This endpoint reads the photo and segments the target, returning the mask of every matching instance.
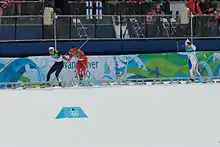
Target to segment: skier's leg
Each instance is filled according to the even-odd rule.
[[[61,86],[61,85],[60,81],[61,83],[59,76],[64,66],[63,60],[62,62],[59,62],[57,66],[56,73],[55,71],[55,76],[57,80],[58,81],[60,86]]]
[[[51,74],[55,72],[56,70],[56,63],[54,63],[54,64],[50,69],[47,75],[47,77],[46,81],[48,82],[50,79]]]
[[[82,76],[85,77],[86,75],[87,68],[88,62],[88,60],[84,60],[83,62],[82,60]]]
[[[195,54],[192,58],[192,62],[194,70],[198,77],[199,76],[200,77],[201,76],[199,72],[198,65],[198,60]]]
[[[81,67],[81,62],[79,60],[76,64],[76,71],[80,81],[81,80],[82,80]]]
[[[201,77],[201,75],[199,71],[199,66],[197,62],[196,64],[196,70],[195,70],[197,75],[200,77]]]
[[[193,74],[193,69],[191,59],[189,57],[188,61],[188,65],[190,74],[190,78],[193,79],[194,75]]]

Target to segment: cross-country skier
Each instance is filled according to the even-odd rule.
[[[185,49],[187,53],[189,63],[190,75],[191,79],[195,78],[194,77],[194,71],[199,77],[201,76],[198,70],[198,60],[196,56],[195,49],[196,51],[196,46],[192,44],[191,43],[188,39],[185,41],[185,45],[179,45],[178,43],[178,48],[181,49]]]
[[[51,68],[50,69],[47,75],[47,82],[50,80],[51,74],[55,72],[55,76],[57,80],[58,81],[60,86],[61,86],[59,75],[62,70],[64,66],[64,64],[63,59],[58,50],[57,50],[53,47],[49,47],[49,53],[51,57],[55,60],[55,62]]]
[[[86,75],[86,71],[88,63],[88,59],[86,55],[80,50],[73,46],[70,50],[69,53],[69,58],[65,57],[67,56],[62,56],[64,57],[62,58],[68,61],[69,61],[73,58],[71,57],[76,57],[78,61],[77,61],[76,65],[76,69],[79,79],[79,80],[83,80],[83,77],[87,76]]]

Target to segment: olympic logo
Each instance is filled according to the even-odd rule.
[[[71,110],[70,112],[69,110],[69,115],[74,118],[78,118],[80,114],[78,113],[80,112]]]

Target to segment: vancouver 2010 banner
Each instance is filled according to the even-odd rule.
[[[189,72],[188,57],[186,53],[165,53],[161,54],[144,54],[132,55],[110,56],[88,56],[89,62],[87,70],[87,78],[91,80],[125,79],[146,78],[176,77],[189,77]],[[54,63],[53,59],[48,56],[44,57],[39,57],[17,58],[0,58],[0,82],[43,82],[46,80],[46,76],[50,68]],[[220,72],[220,52],[202,51],[204,52],[198,52],[196,53],[199,63],[199,71],[202,76],[219,76]],[[77,78],[75,68],[75,61],[74,59],[70,62],[66,62],[62,71],[60,75],[61,80],[65,82],[71,81]],[[50,80],[55,80],[54,75]]]

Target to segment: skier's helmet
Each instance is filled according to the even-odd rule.
[[[185,42],[186,47],[187,45],[191,45],[191,43],[189,39],[188,38]]]
[[[49,50],[50,51],[54,51],[56,49],[53,47],[49,47],[48,51]]]

